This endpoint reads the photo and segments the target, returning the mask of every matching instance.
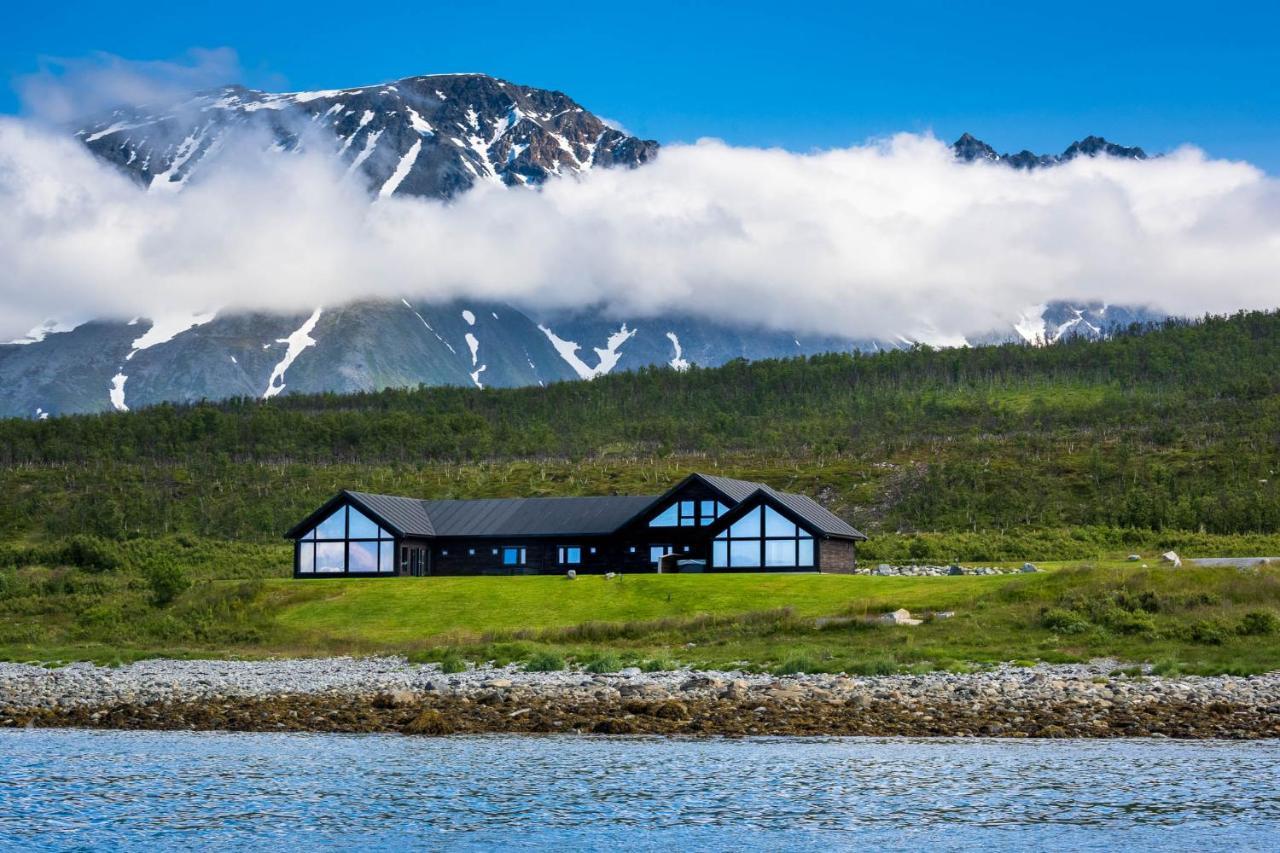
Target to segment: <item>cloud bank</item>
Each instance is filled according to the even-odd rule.
[[[938,341],[1009,325],[1030,305],[1061,298],[1148,305],[1186,315],[1280,306],[1280,182],[1248,164],[1211,160],[1192,147],[1146,162],[1083,158],[1057,168],[1023,172],[996,165],[956,163],[946,145],[930,136],[902,134],[884,142],[805,154],[731,146],[715,141],[665,147],[654,164],[553,181],[537,191],[479,187],[452,204],[395,197],[374,202],[322,146],[306,145],[303,153],[273,153],[253,138],[222,152],[220,164],[177,194],[146,193],[72,139],[20,119],[5,119],[0,131],[0,341],[14,338],[47,319],[149,316],[214,308],[296,312],[366,298],[488,298],[546,310],[599,304],[617,315],[690,314],[811,333],[856,337],[898,334]]]

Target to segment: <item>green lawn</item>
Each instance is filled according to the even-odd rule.
[[[852,611],[874,613],[905,607],[913,610],[954,608],[1014,579],[1008,575],[943,578],[906,578],[778,573],[763,575],[633,575],[607,580],[600,576],[581,576],[572,582],[560,577],[398,578],[374,580],[348,579],[271,582],[286,603],[278,616],[281,625],[292,631],[332,639],[395,645],[439,639],[474,640],[489,632],[566,627],[588,622],[635,622],[707,615],[730,615],[789,607],[797,617],[825,616]],[[1028,580],[1033,585],[1042,582],[1043,575]]]
[[[912,578],[802,574],[581,576],[574,581],[552,576],[295,580],[279,576],[288,554],[283,546],[245,546],[230,551],[199,541],[131,545],[118,568],[29,565],[0,572],[0,659],[121,661],[151,656],[253,657],[340,654],[404,654],[416,660],[527,661],[534,657],[611,668],[624,665],[730,667],[778,671],[890,672],[907,669],[962,668],[1004,661],[1077,661],[1100,657],[1159,665],[1166,671],[1250,673],[1280,669],[1280,567],[1245,573],[1231,568],[1147,568],[1118,559],[1041,563],[1048,570],[1032,574]],[[160,602],[150,577],[179,558],[192,569],[189,587]],[[901,607],[926,617],[937,610],[955,613],[911,628],[883,625],[875,617]]]

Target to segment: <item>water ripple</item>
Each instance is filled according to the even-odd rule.
[[[861,848],[874,845],[1000,850],[1045,849],[1275,849],[1280,838],[1280,745],[1275,742],[1055,741],[840,739],[671,740],[639,738],[493,736],[435,739],[371,736],[29,730],[0,732],[0,849],[295,849],[303,846],[333,849],[558,849],[571,848],[788,850]]]

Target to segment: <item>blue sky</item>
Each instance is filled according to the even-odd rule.
[[[1057,151],[1089,132],[1160,151],[1191,141],[1216,156],[1249,160],[1277,175],[1280,169],[1280,3],[1037,4],[959,3],[617,3],[537,4],[528,2],[351,4],[316,0],[301,4],[262,4],[224,0],[215,4],[22,3],[6,12],[0,69],[9,82],[39,69],[42,57],[81,57],[101,51],[136,60],[179,59],[192,48],[230,47],[238,54],[244,83],[270,88],[336,88],[431,72],[481,71],[526,84],[563,90],[588,107],[641,135],[669,142],[716,136],[735,144],[780,146],[799,151],[851,144],[898,131],[931,131],[949,140],[967,130],[1003,150]],[[12,87],[4,87],[0,112],[18,112],[22,106]]]

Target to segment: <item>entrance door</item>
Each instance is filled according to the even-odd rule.
[[[406,567],[408,575],[415,577],[422,577],[429,574],[429,566],[427,549],[415,546],[402,546],[402,559]]]

